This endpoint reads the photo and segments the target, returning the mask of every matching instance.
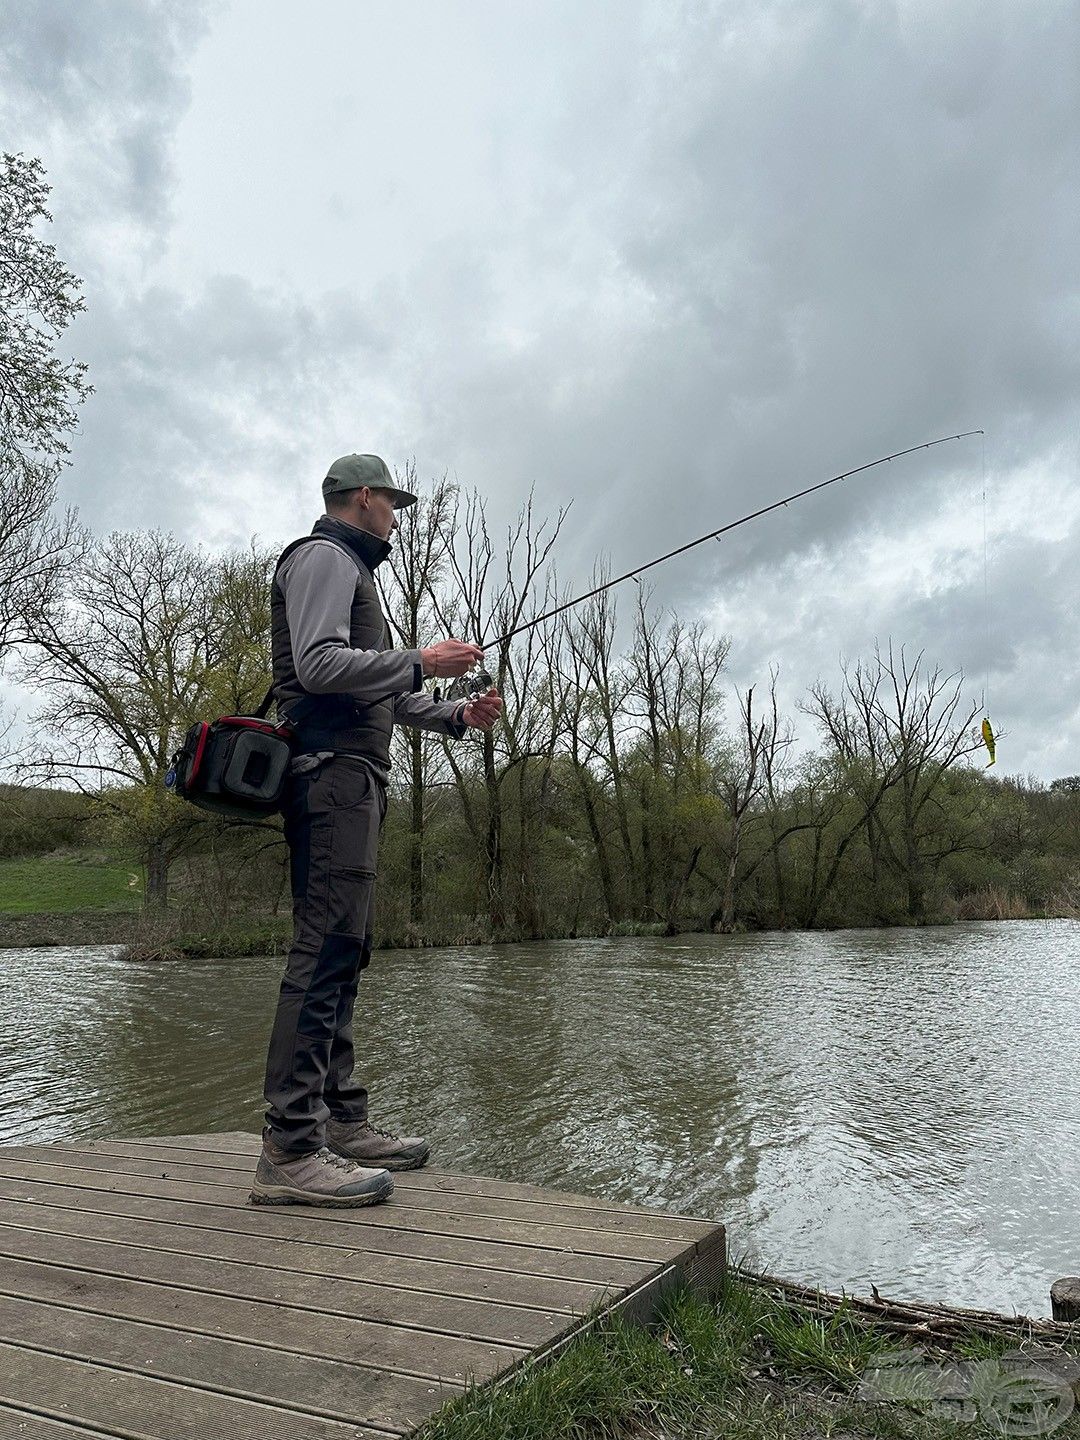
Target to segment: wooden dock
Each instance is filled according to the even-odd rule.
[[[557,1190],[426,1168],[395,1174],[395,1193],[385,1202],[353,1210],[301,1206],[253,1207],[246,1201],[261,1140],[251,1133],[235,1133],[0,1147],[0,1440],[63,1440],[107,1436],[136,1440],[364,1440],[411,1433],[466,1386],[509,1376],[529,1357],[549,1358],[600,1314],[619,1308],[645,1322],[663,1291],[681,1277],[706,1293],[718,1286],[725,1263],[725,1230],[718,1224]]]

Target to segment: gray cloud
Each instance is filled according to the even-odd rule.
[[[230,52],[259,13],[250,6],[6,5],[6,130],[38,145],[56,185],[57,231],[87,275],[89,310],[70,333],[96,384],[64,489],[97,527],[158,524],[215,544],[306,529],[326,459],[360,446],[480,485],[500,522],[535,484],[542,504],[575,501],[559,559],[562,577],[583,582],[598,551],[619,570],[788,492],[893,449],[960,429],[987,428],[994,625],[988,658],[978,523],[983,454],[977,439],[943,447],[845,483],[655,572],[656,601],[711,616],[736,637],[732,673],[743,683],[781,662],[790,700],[818,674],[890,635],[978,682],[988,666],[997,721],[1015,733],[1016,769],[1080,769],[1074,604],[1078,270],[1080,7],[908,3],[611,3],[587,8],[482,4],[445,6],[420,42],[410,8],[319,7],[317,56],[273,50],[280,25],[261,28],[259,74],[240,73]],[[268,153],[218,156],[203,127],[185,148],[187,187],[179,189],[172,140],[192,94],[213,96],[215,124],[294,103],[296,123],[316,108],[325,127],[308,135],[311,173],[276,169]],[[400,140],[388,122],[362,154],[342,127],[364,97],[337,85],[336,53],[376,54],[384,93],[400,93]],[[212,233],[211,261],[197,260],[195,211],[176,215],[187,248],[164,263],[179,196],[222,165],[235,204],[196,212]],[[288,206],[311,205],[313,281]],[[415,69],[437,132],[418,127],[407,82]],[[1058,542],[1034,534],[1047,513],[1061,515]],[[340,265],[324,229],[340,226]],[[242,274],[218,257],[244,255]]]
[[[169,216],[171,170],[169,154],[174,128],[190,93],[182,64],[205,27],[209,5],[201,0],[172,0],[167,4],[128,0],[40,0],[32,5],[0,0],[0,111],[7,146],[39,155],[49,172],[59,243],[66,258],[85,274],[107,273],[116,243],[152,248]]]

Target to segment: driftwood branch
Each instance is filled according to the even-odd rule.
[[[816,1315],[830,1316],[844,1303],[854,1313],[882,1328],[929,1342],[946,1343],[973,1332],[985,1335],[1049,1341],[1061,1345],[1080,1344],[1080,1322],[1055,1321],[1016,1314],[1010,1317],[993,1311],[883,1299],[872,1284],[872,1298],[832,1293],[731,1264],[729,1268],[738,1279],[772,1292],[776,1298],[796,1304]]]

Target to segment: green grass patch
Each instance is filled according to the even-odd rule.
[[[474,1387],[445,1407],[418,1432],[417,1440],[721,1440],[820,1440],[831,1435],[882,1440],[970,1440],[1002,1433],[998,1426],[979,1417],[960,1421],[904,1400],[872,1403],[858,1393],[861,1379],[887,1355],[899,1356],[910,1349],[904,1337],[867,1322],[842,1303],[833,1315],[822,1318],[740,1278],[733,1268],[712,1301],[683,1287],[668,1293],[647,1331],[614,1315],[595,1318],[593,1327],[547,1364],[526,1364],[502,1385]],[[1006,1345],[972,1336],[949,1348],[952,1356],[990,1357]],[[1053,1431],[1056,1440],[1079,1440],[1080,1420],[1076,1411]]]
[[[138,866],[99,851],[76,852],[0,860],[0,911],[11,914],[60,913],[94,910],[138,910],[142,903],[142,875]]]

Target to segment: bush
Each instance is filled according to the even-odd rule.
[[[76,792],[0,784],[0,859],[49,854],[62,847],[76,847],[84,844],[91,824],[90,809],[84,797]]]

